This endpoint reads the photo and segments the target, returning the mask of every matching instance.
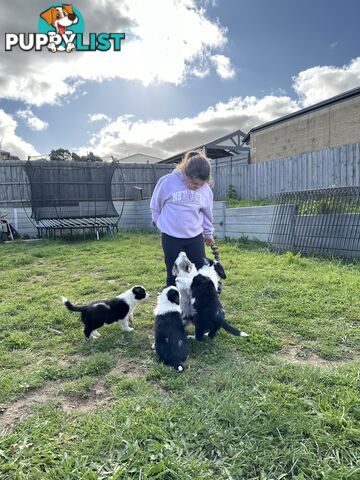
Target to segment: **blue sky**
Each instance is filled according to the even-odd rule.
[[[356,0],[251,0],[156,0],[104,0],[90,6],[83,0],[73,3],[83,14],[88,32],[114,31],[126,33],[127,39],[121,52],[99,53],[4,52],[3,39],[5,31],[36,31],[38,15],[51,4],[38,0],[13,0],[1,18],[2,40],[0,71],[0,136],[4,148],[24,157],[62,147],[81,152],[91,150],[100,155],[112,154],[119,157],[138,152],[145,153],[163,158],[239,129],[245,130],[360,85],[360,49],[359,34],[360,2]],[[17,15],[20,7],[28,9],[27,19],[34,19],[32,28]]]

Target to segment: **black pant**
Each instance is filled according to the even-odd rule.
[[[175,261],[178,255],[181,251],[185,252],[191,262],[195,264],[196,268],[200,268],[204,265],[205,249],[204,239],[202,234],[192,238],[178,238],[170,236],[162,232],[162,245],[165,257],[165,261],[167,272],[166,286],[175,285],[175,278],[172,274],[172,269]]]

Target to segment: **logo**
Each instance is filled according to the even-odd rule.
[[[55,3],[39,14],[38,29],[39,33],[5,33],[5,51],[12,51],[16,46],[24,51],[42,51],[43,48],[47,48],[51,53],[62,52],[70,53],[75,50],[80,51],[121,51],[121,41],[125,39],[125,33],[90,33],[85,39],[85,25],[84,18],[79,10],[70,4]]]

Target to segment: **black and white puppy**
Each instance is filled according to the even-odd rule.
[[[200,269],[199,269],[198,273],[208,277],[213,281],[216,291],[220,294],[222,290],[222,286],[221,279],[226,279],[225,271],[223,267],[219,261],[215,260],[214,261],[208,258],[204,258],[204,266]]]
[[[241,332],[227,323],[225,319],[225,312],[218,295],[215,284],[211,278],[201,274],[194,277],[191,288],[193,300],[193,306],[197,314],[194,316],[195,332],[195,337],[189,336],[189,338],[194,338],[197,340],[201,340],[206,332],[210,338],[214,337],[219,329],[223,328],[228,332],[234,335],[244,337],[248,336],[245,332]]]
[[[129,332],[135,330],[129,326],[128,321],[133,319],[133,312],[136,305],[140,302],[148,299],[149,295],[142,286],[135,286],[114,298],[109,300],[99,300],[86,305],[78,306],[72,305],[67,298],[62,297],[63,304],[71,311],[81,313],[81,320],[84,325],[84,333],[87,338],[97,338],[101,335],[96,329],[106,324],[110,324],[116,322],[120,325],[123,331]]]
[[[180,372],[184,370],[183,364],[186,360],[189,352],[188,340],[182,319],[180,307],[180,295],[178,289],[173,286],[165,288],[158,296],[157,305],[154,311],[155,317],[155,348],[158,360],[166,365],[172,366],[176,370]]]
[[[194,310],[191,301],[191,286],[193,279],[198,273],[196,268],[194,264],[190,261],[185,252],[181,251],[179,254],[175,262],[172,270],[172,274],[176,277],[175,282],[180,294],[180,306],[182,318],[185,323],[191,322],[194,314]]]

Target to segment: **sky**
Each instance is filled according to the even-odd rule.
[[[137,153],[166,158],[228,134],[238,129],[248,132],[251,128],[318,102],[360,85],[360,0],[118,0],[76,1],[72,4],[84,16],[86,33],[118,32],[126,35],[121,51],[97,52],[49,52],[46,47],[42,52],[5,51],[5,33],[38,33],[39,14],[52,5],[46,0],[2,0],[0,23],[0,147],[25,160],[28,156],[47,155],[52,149],[63,148],[82,154],[91,151],[100,156],[121,158]]]

